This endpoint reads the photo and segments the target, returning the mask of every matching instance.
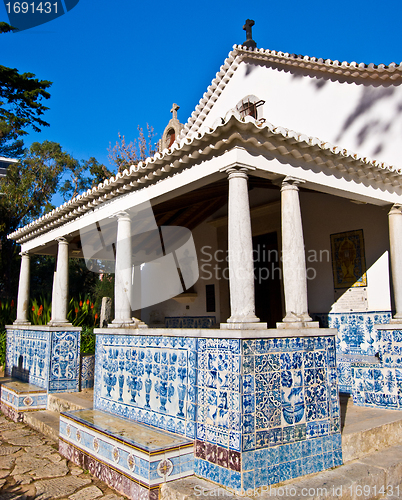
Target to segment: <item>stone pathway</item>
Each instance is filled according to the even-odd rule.
[[[51,500],[56,499],[67,500],[123,500],[127,498],[117,494],[103,483],[60,455],[57,450],[57,445],[46,437],[22,423],[15,423],[7,418],[0,415],[0,500]]]

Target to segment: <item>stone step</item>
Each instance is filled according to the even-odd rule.
[[[59,420],[60,414],[56,412],[47,410],[41,410],[43,411],[28,412],[24,413],[23,420],[26,424],[52,439],[53,441],[58,442],[59,436]]]
[[[48,393],[48,404],[47,409],[59,413],[67,411],[71,411],[83,409],[88,409],[93,407],[93,389],[86,389],[80,392],[74,393]]]
[[[402,444],[402,412],[397,410],[383,410],[375,408],[362,407],[353,405],[348,401],[347,407],[341,403],[341,423],[342,451],[344,463],[361,458],[376,451],[383,450],[393,445]]]
[[[268,500],[280,498],[282,500],[294,500],[298,499],[311,500],[323,499],[328,500],[348,500],[355,499],[374,500],[379,498],[402,499],[402,445],[397,445],[369,455],[359,460],[353,461],[333,469],[302,477],[285,482],[278,486],[264,487],[257,490],[248,490],[247,499]],[[214,483],[193,476],[191,477],[164,483],[161,487],[159,500],[196,500],[202,498],[219,498],[223,500],[246,498],[231,490],[226,490]]]

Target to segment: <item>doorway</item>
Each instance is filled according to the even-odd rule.
[[[269,328],[275,328],[277,322],[282,321],[283,314],[282,307],[282,292],[281,288],[282,274],[282,269],[280,263],[280,257],[278,247],[278,240],[276,232],[272,232],[253,237],[254,280],[255,286],[255,309],[256,315],[262,322],[266,322]]]

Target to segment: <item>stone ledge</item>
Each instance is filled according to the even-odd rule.
[[[235,329],[214,329],[210,328],[202,329],[190,328],[186,329],[180,328],[161,328],[131,329],[95,328],[94,333],[99,335],[121,335],[144,336],[188,337],[193,338],[234,339],[248,339],[271,338],[304,337],[331,336],[335,336],[338,329],[330,328],[309,328],[287,329],[278,329],[274,328],[268,329],[256,329],[252,330],[246,329],[239,330]]]
[[[55,326],[41,325],[34,325],[28,324],[24,325],[20,324],[14,324],[12,325],[7,325],[4,327],[8,330],[16,330],[39,331],[48,331],[52,332],[67,331],[82,331],[82,327],[77,327],[66,325]]]

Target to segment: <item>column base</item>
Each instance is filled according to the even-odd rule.
[[[66,327],[73,326],[71,322],[65,321],[52,320],[46,324],[48,325],[46,326],[55,327]]]
[[[17,325],[18,326],[23,325],[27,326],[31,325],[31,322],[23,320],[20,320],[16,319],[13,323],[13,325]]]
[[[319,328],[319,322],[317,321],[295,321],[293,322],[278,322],[276,325],[277,329],[293,329],[312,328]]]
[[[133,329],[144,328],[148,328],[148,325],[142,321],[136,318],[130,318],[132,319],[122,320],[114,320],[110,323],[108,324],[108,328],[120,328]]]
[[[220,328],[226,330],[256,330],[267,329],[267,323],[259,322],[232,322],[230,323],[222,323],[220,324]]]

